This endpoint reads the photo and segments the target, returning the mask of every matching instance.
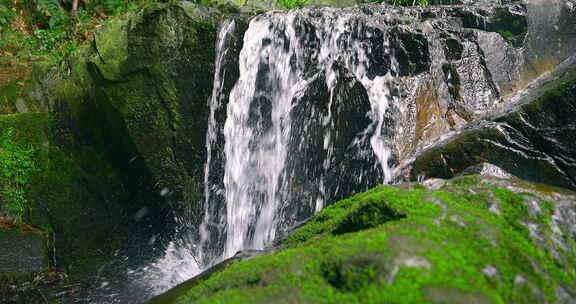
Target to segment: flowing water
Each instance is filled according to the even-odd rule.
[[[383,170],[382,181],[391,181],[393,173],[389,163],[392,154],[382,131],[388,105],[392,100],[389,86],[392,70],[380,76],[368,75],[374,50],[363,45],[361,40],[349,34],[363,30],[353,28],[360,25],[342,17],[324,16],[315,29],[306,29],[298,19],[298,14],[272,14],[253,19],[246,33],[240,57],[240,76],[231,93],[227,107],[227,116],[223,131],[225,139],[225,154],[223,188],[226,214],[223,228],[215,233],[225,234],[222,253],[215,253],[222,259],[233,255],[244,248],[261,249],[273,242],[279,231],[323,208],[325,202],[333,196],[327,186],[327,177],[333,166],[339,166],[331,159],[334,152],[332,108],[339,75],[338,67],[340,63],[367,91],[371,110],[362,114],[371,116],[371,123],[341,148],[354,150],[364,154],[374,153],[378,161],[371,165]],[[309,95],[319,86],[325,86],[326,100],[315,100]],[[202,240],[222,239],[208,234],[203,230]],[[207,225],[214,219],[208,212],[202,225]],[[304,111],[315,119],[308,119],[296,114]],[[210,171],[205,179],[210,186]],[[209,196],[205,204],[213,205]],[[363,184],[361,175],[356,183]],[[372,151],[365,151],[369,143]],[[223,106],[213,102],[213,107]],[[211,121],[210,126],[218,125]]]
[[[321,210],[326,204],[377,184],[393,181],[396,152],[391,142],[395,127],[390,104],[397,103],[396,85],[397,65],[389,47],[386,27],[368,24],[353,14],[345,15],[328,9],[312,23],[298,13],[268,13],[253,19],[246,30],[238,60],[239,74],[227,91],[226,76],[234,68],[226,63],[231,55],[228,46],[237,33],[238,21],[226,20],[221,26],[217,48],[216,72],[207,135],[207,161],[205,172],[205,198],[199,232],[189,243],[170,243],[166,255],[153,266],[155,271],[164,273],[148,283],[159,292],[242,250],[264,248],[288,231],[290,227]],[[383,56],[388,62],[378,62]]]
[[[237,56],[231,49],[232,40],[237,38],[239,25],[237,20],[227,20],[221,24],[217,48],[216,71],[210,109],[206,147],[208,157],[205,169],[205,197],[198,232],[169,243],[165,255],[144,269],[147,285],[158,294],[211,266],[245,249],[263,249],[288,231],[291,227],[322,209],[326,204],[379,184],[394,181],[397,152],[392,144],[398,125],[393,117],[403,108],[398,106],[397,63],[389,44],[388,28],[381,24],[372,24],[369,19],[326,8],[321,16],[311,19],[308,12],[266,13],[251,20],[245,33],[235,72],[231,57]],[[232,78],[228,74],[240,74]]]

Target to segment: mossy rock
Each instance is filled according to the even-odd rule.
[[[28,205],[23,220],[28,224],[54,232],[56,236],[56,264],[71,270],[72,274],[80,277],[87,274],[94,267],[108,260],[111,253],[121,247],[122,242],[127,238],[127,232],[117,228],[124,223],[124,217],[130,207],[126,202],[130,197],[119,177],[118,172],[105,158],[100,151],[85,143],[79,142],[62,121],[48,113],[24,113],[0,116],[0,132],[10,128],[14,130],[14,141],[18,144],[35,149],[33,160],[37,169],[25,187],[25,194]]]
[[[35,109],[60,113],[64,112],[82,139],[101,149],[102,155],[123,173],[124,183],[134,192],[140,192],[143,187],[158,193],[166,187],[172,201],[182,201],[184,196],[193,197],[200,195],[200,190],[185,195],[182,189],[199,189],[199,182],[202,178],[204,153],[204,135],[206,131],[207,100],[211,94],[215,55],[214,48],[218,23],[221,13],[217,10],[182,1],[176,4],[160,4],[148,5],[139,12],[112,19],[98,30],[92,43],[81,47],[75,55],[68,59],[69,68],[64,74],[53,67],[35,67],[25,92],[27,102]],[[145,195],[139,197],[146,200]]]
[[[123,189],[118,213],[125,217],[145,206],[161,220],[170,211],[158,193],[168,193],[167,198],[172,202],[195,201],[201,194],[200,180],[202,180],[204,152],[204,135],[206,131],[206,102],[211,92],[215,55],[213,46],[216,40],[216,30],[221,13],[217,10],[182,1],[175,4],[157,3],[144,6],[140,11],[110,19],[98,29],[92,42],[79,48],[76,53],[58,66],[40,62],[35,64],[23,87],[12,86],[1,92],[0,99],[6,99],[6,108],[11,112],[18,110],[48,112],[53,119],[51,130],[58,134],[42,133],[47,137],[52,137],[62,153],[51,154],[50,163],[67,166],[71,157],[97,174],[74,172],[69,167],[62,169],[63,175],[83,175],[56,195],[67,196],[67,191],[81,183],[94,191],[111,183],[118,182],[116,186]],[[116,201],[116,194],[100,198],[105,201]],[[57,185],[63,185],[53,173],[52,178]],[[107,175],[115,176],[108,180]],[[79,202],[84,199],[76,197]]]
[[[154,299],[149,303],[455,303],[566,303],[576,298],[576,243],[571,233],[576,207],[576,193],[565,190],[517,180],[474,175],[442,182],[440,189],[431,190],[422,185],[380,186],[329,206],[288,237],[283,244],[284,250],[272,255],[256,257],[250,260],[227,264],[216,271],[198,277]]]
[[[199,182],[203,173],[206,102],[211,92],[215,56],[213,47],[216,41],[216,30],[221,15],[219,11],[183,1],[176,4],[149,4],[140,11],[111,19],[101,26],[91,43],[80,47],[76,53],[57,66],[41,62],[34,65],[22,88],[15,84],[0,92],[9,112],[30,111],[34,113],[0,116],[0,129],[13,126],[22,143],[36,147],[40,173],[33,177],[26,195],[33,205],[27,221],[33,225],[51,227],[56,231],[59,266],[68,267],[71,274],[85,274],[108,259],[111,252],[121,246],[127,234],[125,225],[130,223],[132,215],[145,208],[163,228],[171,223],[166,216],[169,211],[159,193],[165,188],[170,202],[194,202],[201,194]]]

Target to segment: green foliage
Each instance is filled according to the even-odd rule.
[[[6,208],[15,214],[17,221],[22,221],[24,217],[30,210],[30,206],[26,196],[26,190],[30,179],[32,175],[39,171],[35,159],[36,150],[32,146],[18,143],[15,139],[15,129],[9,128],[2,133],[0,137],[0,196]]]
[[[14,11],[2,4],[0,4],[0,26],[4,26],[9,25],[11,20],[15,18],[17,15]]]
[[[34,37],[31,43],[37,44],[37,51],[45,53],[49,53],[57,50],[60,43],[66,38],[64,32],[59,30],[52,30],[48,29],[48,30],[39,29],[34,32]]]
[[[72,10],[72,0],[37,0],[35,1],[12,1],[0,4],[0,51],[8,51],[17,55],[19,59],[25,58],[44,59],[61,66],[66,65],[67,58],[77,50],[79,45],[92,39],[92,33],[97,26],[110,16],[132,12],[150,3],[165,2],[167,0],[95,0],[91,1],[79,0],[79,5],[76,11]],[[17,12],[21,12],[20,21],[26,22],[26,31],[11,26],[12,20],[19,16]]]
[[[429,5],[429,4],[428,0],[389,0],[388,2],[393,5],[398,6],[405,6],[403,7],[410,6],[425,6]]]
[[[66,12],[60,4],[58,0],[37,0],[37,10],[41,13],[48,18],[48,27],[53,30],[58,29],[64,29],[72,25],[72,19],[70,15]]]
[[[283,7],[289,9],[295,8],[302,7],[308,4],[309,4],[310,1],[308,0],[278,0],[278,3]]]
[[[125,10],[126,10],[126,5],[125,7],[126,2],[121,0],[106,0],[104,3],[106,9],[108,13],[115,15],[121,13]]]

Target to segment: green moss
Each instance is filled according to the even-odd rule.
[[[290,9],[300,7],[302,7],[309,4],[310,0],[279,0],[278,2],[283,8]]]
[[[21,79],[16,79],[7,83],[2,87],[0,87],[0,114],[8,114],[17,112],[17,101],[20,97],[20,94],[22,90]]]
[[[478,183],[478,176],[474,175],[465,175],[467,176],[455,177],[455,178],[451,180],[450,184],[455,187],[460,188],[467,188],[472,186],[476,186]]]
[[[23,113],[19,114],[5,115],[0,116],[0,130],[4,131],[9,128],[16,128],[17,131],[15,135],[17,140],[26,143],[40,145],[46,142],[47,136],[47,130],[45,129],[46,125],[50,123],[50,115],[47,113]]]
[[[96,53],[94,56],[93,61],[96,65],[105,79],[111,81],[119,81],[123,80],[123,76],[129,68],[127,67],[126,62],[128,58],[128,40],[127,36],[128,24],[128,18],[115,18],[105,24],[102,28],[95,36],[94,46]]]
[[[565,83],[552,90],[547,91],[540,97],[536,100],[527,104],[522,106],[522,111],[529,113],[536,113],[540,111],[545,107],[552,106],[557,99],[562,98],[566,98],[568,90],[576,87],[576,80],[572,80]],[[574,73],[574,71],[571,72]]]
[[[26,223],[36,226],[52,227],[57,236],[56,241],[58,265],[66,265],[75,269],[73,275],[81,276],[89,269],[107,260],[106,253],[116,249],[126,236],[118,231],[111,233],[121,221],[123,201],[127,199],[125,190],[116,170],[102,152],[89,145],[82,144],[68,126],[64,124],[63,117],[54,117],[48,113],[25,113],[0,116],[0,131],[14,129],[13,139],[16,143],[29,147],[34,151],[33,160],[38,169],[30,177],[26,184],[25,198],[29,205],[30,212],[24,219]],[[102,223],[110,223],[109,228]]]
[[[327,207],[304,226],[296,230],[284,243],[286,249],[276,254],[231,264],[185,289],[156,298],[152,303],[224,303],[237,302],[266,303],[272,301],[276,303],[436,303],[530,303],[555,301],[557,284],[573,289],[576,278],[573,269],[573,261],[567,263],[556,259],[547,245],[538,244],[522,224],[529,220],[545,226],[540,220],[554,212],[554,203],[542,199],[538,193],[514,192],[495,184],[503,181],[474,176],[455,179],[436,192],[419,189],[409,190],[380,186]],[[534,216],[526,204],[527,199],[533,199],[544,211]],[[351,217],[355,219],[351,227],[363,227],[339,233],[342,225],[349,225]],[[491,212],[489,206],[498,204],[501,215]],[[542,238],[550,237],[549,231],[544,230]],[[368,216],[365,212],[382,214]]]
[[[508,9],[501,8],[496,10],[496,13],[492,24],[489,25],[490,29],[494,29],[507,41],[517,47],[522,46],[523,41],[527,34],[528,26],[527,21],[525,16],[521,15],[516,15],[510,12]]]

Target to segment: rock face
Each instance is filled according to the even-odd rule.
[[[269,12],[254,19],[267,26],[271,38],[252,41],[257,48],[281,50],[291,71],[277,69],[279,75],[295,75],[307,83],[297,92],[294,106],[286,116],[291,118],[290,153],[303,162],[288,166],[295,182],[287,186],[290,201],[312,201],[306,206],[288,204],[282,211],[303,218],[315,211],[316,197],[331,202],[381,181],[385,175],[392,182],[396,172],[384,175],[450,131],[457,131],[507,103],[518,103],[522,106],[477,123],[451,143],[468,141],[464,158],[454,146],[430,149],[416,159],[413,174],[450,178],[470,165],[488,161],[521,178],[574,188],[573,113],[573,71],[566,68],[529,97],[511,98],[525,85],[567,58],[576,50],[576,10],[573,0],[483,1],[479,7],[462,0],[462,5],[403,9],[371,4],[339,9],[315,6],[287,12]],[[133,15],[110,21],[99,30],[92,44],[83,48],[62,67],[36,66],[22,95],[14,99],[12,107],[21,112],[41,111],[1,117],[0,124],[18,128],[23,141],[38,148],[42,169],[29,191],[34,208],[32,224],[50,224],[59,235],[60,260],[76,269],[107,259],[93,249],[98,248],[110,252],[123,241],[122,221],[145,205],[160,213],[158,192],[173,203],[193,204],[201,199],[208,115],[218,116],[214,125],[223,125],[227,114],[222,108],[210,114],[206,105],[213,91],[214,72],[226,79],[218,101],[225,107],[234,83],[240,78],[239,58],[244,40],[261,36],[243,36],[248,29],[246,18],[236,15],[240,25],[225,48],[224,69],[214,71],[219,11],[183,1],[176,4],[152,6]],[[366,295],[378,301],[386,295],[399,301],[445,301],[448,297],[463,302],[551,302],[574,298],[574,273],[560,270],[574,268],[574,244],[568,228],[573,224],[573,194],[515,181],[461,178],[453,181],[431,183],[441,191],[380,188],[327,209],[284,243],[290,248],[278,254],[236,264],[202,279],[206,283],[189,290],[183,301],[210,295],[241,301],[253,295],[238,286],[256,288],[261,302],[277,299],[315,301],[315,293],[340,302],[357,301]],[[263,93],[251,108],[249,124],[272,113]],[[261,56],[254,67],[258,76],[269,76],[275,56]],[[278,92],[268,77],[254,77],[265,93]],[[329,177],[326,185],[342,185],[327,192],[312,179],[318,173]],[[222,134],[215,134],[214,159],[222,161]],[[235,13],[249,1],[237,1],[234,8],[223,5],[223,10]],[[514,194],[516,187],[526,187],[536,195]],[[276,271],[277,264],[291,267],[294,271],[286,274]],[[251,1],[248,6],[267,8],[270,3]],[[272,119],[254,129],[264,134]],[[321,160],[325,155],[333,166],[330,172]],[[287,226],[299,218],[283,218]],[[217,178],[225,175],[220,168],[215,168]],[[208,190],[220,193],[219,184]],[[529,168],[537,163],[538,171]]]
[[[162,222],[169,208],[159,202],[165,201],[195,203],[200,196],[204,154],[204,139],[206,131],[206,102],[211,92],[217,11],[184,2],[177,5],[157,4],[137,13],[112,20],[100,28],[91,44],[83,47],[59,67],[42,64],[36,66],[20,92],[7,91],[6,100],[14,103],[14,110],[38,112],[0,116],[0,131],[15,128],[19,143],[33,146],[38,152],[35,157],[40,171],[34,176],[27,194],[31,207],[31,217],[25,219],[29,224],[53,228],[57,235],[56,241],[58,266],[69,269],[71,274],[85,274],[109,259],[109,255],[122,246],[129,233],[126,225],[142,219]]]
[[[172,202],[194,201],[200,192],[199,182],[202,178],[207,109],[206,104],[211,92],[218,11],[181,1],[178,5],[156,4],[134,14],[115,19],[103,25],[95,35],[93,43],[80,49],[74,57],[70,58],[64,72],[60,72],[51,67],[37,67],[24,91],[23,98],[31,110],[50,111],[75,128],[76,133],[100,148],[116,167],[123,171],[124,182],[134,188],[147,187],[170,197]]]
[[[261,125],[253,132],[265,134],[280,123],[270,119],[268,114],[278,111],[270,100],[274,91],[291,102],[291,110],[285,119],[291,120],[288,149],[292,155],[299,155],[302,161],[287,165],[288,175],[305,176],[314,184],[320,184],[316,179],[320,174],[326,176],[326,183],[343,185],[334,191],[314,190],[315,186],[299,180],[293,183],[306,196],[313,192],[325,192],[323,199],[328,201],[341,198],[382,180],[394,180],[396,166],[409,162],[415,153],[436,142],[441,136],[461,128],[507,103],[518,90],[571,55],[576,48],[573,36],[576,25],[571,23],[576,17],[572,2],[557,0],[548,2],[484,1],[479,5],[396,8],[384,5],[363,5],[339,9],[315,6],[284,12],[270,12],[253,18],[246,41],[253,40],[251,52],[260,52],[260,58],[250,58],[257,79],[269,79],[256,82],[249,122],[258,120]],[[237,75],[238,66],[226,65],[221,69]],[[552,52],[542,47],[543,43],[559,46]],[[214,185],[214,192],[220,192],[220,185]],[[542,12],[546,9],[553,11],[552,16]],[[228,100],[227,92],[219,99]],[[298,92],[289,92],[296,85]]]
[[[118,170],[109,164],[100,151],[89,144],[78,140],[72,130],[47,113],[22,113],[0,116],[0,129],[3,133],[9,129],[13,130],[13,143],[25,149],[33,149],[32,166],[36,169],[26,184],[21,186],[26,199],[20,219],[31,225],[53,231],[58,235],[54,243],[50,244],[56,247],[56,264],[71,271],[72,275],[83,276],[108,259],[108,255],[120,247],[127,236],[127,232],[117,228],[125,222],[125,214],[130,212],[130,199],[135,197],[124,189]],[[15,246],[2,246],[4,253],[8,256],[18,254],[19,248]],[[3,192],[0,210],[5,209],[7,198]],[[3,190],[5,185],[14,181],[2,180]],[[51,259],[50,266],[55,263]]]
[[[576,189],[576,126],[573,121],[576,116],[576,56],[566,61],[553,71],[532,84],[514,99],[511,106],[487,117],[454,136],[418,155],[413,165],[413,176],[423,175],[429,177],[448,178],[477,163],[488,161],[521,178],[567,188]]]
[[[141,16],[109,25],[96,35],[95,44],[84,59],[93,81],[94,90],[103,93],[95,101],[106,100],[121,116],[129,136],[159,187],[181,196],[178,200],[183,200],[183,195],[193,196],[203,171],[204,149],[204,139],[206,131],[206,102],[210,95],[212,87],[216,20],[212,16],[215,12],[187,3],[177,6],[145,12]],[[185,188],[192,189],[189,193],[183,194]]]
[[[186,283],[187,288],[177,288],[149,303],[211,303],[215,302],[290,303],[324,302],[335,303],[513,303],[569,303],[576,298],[576,275],[573,271],[575,264],[574,224],[576,220],[576,193],[540,184],[534,184],[513,178],[505,179],[487,176],[473,175],[437,181],[433,190],[427,188],[428,182],[413,185],[381,186],[327,207],[306,224],[292,233],[283,243],[285,249],[278,253],[231,264]]]

